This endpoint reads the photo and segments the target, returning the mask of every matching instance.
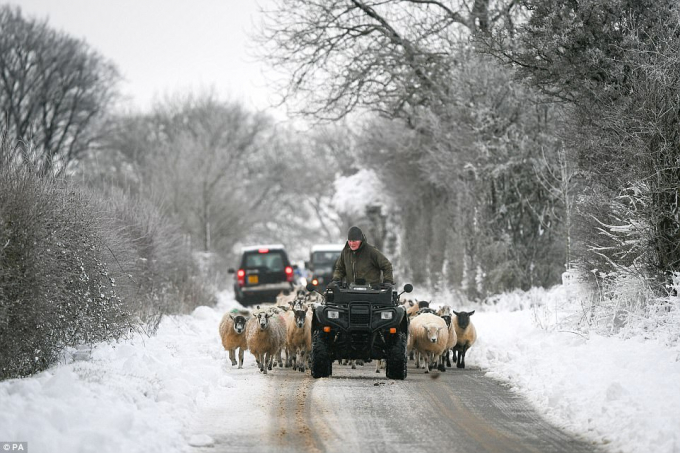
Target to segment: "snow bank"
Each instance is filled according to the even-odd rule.
[[[98,345],[86,359],[55,367],[34,377],[0,382],[0,440],[14,441],[20,439],[27,441],[31,452],[166,452],[182,451],[188,445],[209,445],[211,440],[184,433],[186,425],[199,406],[215,387],[233,385],[233,379],[225,375],[221,368],[224,358],[219,346],[217,328],[222,312],[229,308],[222,304],[218,310],[207,307],[198,307],[191,316],[165,317],[154,338],[139,337],[127,342]]]
[[[667,346],[658,341],[638,337],[627,339],[554,330],[555,320],[574,313],[574,307],[556,305],[556,301],[563,302],[557,288],[551,292],[537,291],[534,296],[542,294],[542,299],[535,296],[535,303],[524,303],[525,309],[520,311],[478,312],[472,317],[480,337],[466,357],[468,364],[480,366],[488,370],[488,376],[507,382],[514,390],[524,395],[552,422],[570,431],[583,434],[594,440],[608,444],[613,451],[676,453],[680,451],[680,348]],[[522,305],[511,297],[501,303],[515,307]]]

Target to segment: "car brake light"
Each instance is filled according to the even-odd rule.
[[[245,270],[243,269],[239,269],[237,272],[237,277],[239,286],[244,286],[245,284]]]
[[[285,268],[285,272],[287,279],[288,282],[292,282],[293,280],[293,268],[290,266],[286,266]]]
[[[269,253],[269,249],[267,248],[260,248],[259,250],[258,248],[258,253],[263,254]]]

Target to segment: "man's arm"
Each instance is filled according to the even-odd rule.
[[[389,283],[394,285],[393,268],[391,263],[379,250],[375,249],[376,251],[378,266],[382,270],[383,276],[383,283]]]
[[[344,253],[341,253],[340,257],[337,259],[333,273],[332,280],[335,281],[341,281],[346,275],[346,270],[344,260]]]

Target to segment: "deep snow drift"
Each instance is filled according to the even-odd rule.
[[[223,292],[216,308],[200,307],[190,316],[172,316],[164,319],[156,336],[151,338],[140,337],[116,344],[100,344],[91,351],[70,351],[68,362],[30,378],[0,382],[0,441],[27,441],[30,452],[181,452],[212,444],[212,439],[198,431],[194,422],[218,392],[231,394],[235,402],[256,397],[260,375],[246,383],[233,377],[239,370],[228,365],[216,329],[222,314],[238,306],[230,292]],[[528,296],[509,295],[493,307],[466,307],[477,310],[472,318],[480,337],[467,356],[467,366],[482,366],[491,377],[504,381],[535,404],[537,409],[556,424],[568,430],[581,433],[593,440],[606,442],[611,451],[680,453],[680,348],[638,338],[626,339],[562,332],[554,328],[554,320],[569,310],[562,286],[549,291],[535,290]],[[232,430],[253,422],[253,414],[234,405]],[[253,357],[247,353],[245,367],[255,367]],[[517,303],[523,297],[531,298],[532,304]],[[444,296],[432,304],[450,302]]]

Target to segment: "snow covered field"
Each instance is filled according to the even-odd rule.
[[[100,344],[92,352],[71,350],[67,362],[30,378],[0,382],[0,441],[27,441],[30,452],[185,452],[196,446],[211,445],[212,439],[201,433],[195,422],[216,398],[228,395],[236,408],[258,392],[257,382],[267,378],[256,373],[251,380],[234,378],[241,371],[228,365],[216,330],[223,312],[238,306],[229,292],[223,292],[216,308],[200,307],[190,316],[166,317],[154,338],[139,337],[120,344]],[[536,408],[557,425],[607,443],[611,451],[680,453],[680,348],[638,338],[624,339],[559,331],[550,325],[565,309],[563,287],[548,291],[536,290],[532,293],[533,307],[517,310],[516,300],[502,301],[492,308],[479,308],[472,318],[480,338],[467,357],[467,366],[481,366],[494,378],[504,381],[535,404]],[[235,411],[232,429],[254,421],[245,411]],[[254,359],[247,353],[245,368],[254,367]]]

